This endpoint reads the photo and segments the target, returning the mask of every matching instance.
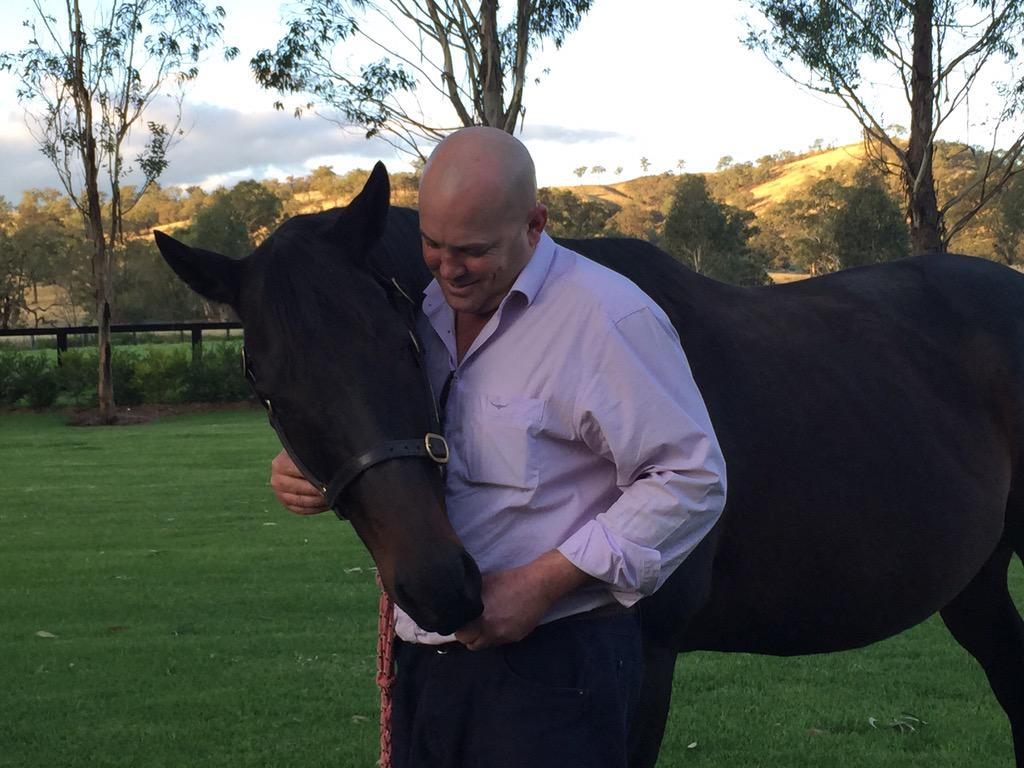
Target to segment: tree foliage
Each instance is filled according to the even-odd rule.
[[[526,68],[532,52],[546,40],[559,47],[592,5],[592,0],[518,0],[513,11],[501,12],[498,0],[484,0],[475,6],[460,0],[301,0],[290,9],[288,31],[273,50],[261,50],[249,62],[259,84],[282,95],[303,94],[311,100],[296,109],[296,115],[309,108],[325,110],[341,124],[362,127],[367,137],[379,136],[397,148],[423,158],[426,148],[457,127],[483,124],[513,133],[525,114]],[[338,51],[357,38],[370,46],[381,58],[350,65]],[[431,104],[443,105],[444,114],[432,114]]]
[[[767,271],[767,256],[751,247],[750,241],[757,229],[752,225],[754,214],[717,201],[710,196],[704,176],[684,173],[680,178],[665,221],[661,245],[685,265],[704,275],[726,282],[742,285],[762,285],[769,282]]]
[[[1024,81],[1011,71],[1009,79],[995,87],[1003,102],[988,114],[993,137],[986,168],[967,188],[940,200],[934,179],[933,164],[936,136],[956,111],[967,104],[984,67],[992,60],[1014,63],[1024,30],[1024,6],[1017,0],[750,0],[769,22],[768,29],[751,28],[747,44],[764,52],[784,73],[811,90],[836,97],[859,121],[878,165],[900,177],[910,221],[914,253],[942,249],[998,192],[999,188],[1021,168],[1017,162],[1024,150],[1024,130],[1020,120],[1024,103]],[[869,75],[876,64],[890,70],[908,104],[910,133],[906,143],[899,138],[905,129],[887,122],[879,104],[872,104]],[[950,211],[971,194],[976,202],[947,221]],[[1007,142],[1005,149],[998,149],[1000,140]]]
[[[283,208],[281,200],[260,183],[252,180],[240,182],[230,189],[219,189],[211,195],[205,205],[197,212],[188,228],[182,232],[183,238],[193,245],[217,252],[232,258],[244,258],[256,247],[257,239],[269,233],[280,221]]]
[[[789,199],[761,220],[763,232],[757,241],[770,252],[777,266],[819,274],[862,265],[893,260],[910,255],[909,231],[899,205],[878,175],[862,170],[849,185],[832,178],[821,179],[813,184],[802,194]]]
[[[41,0],[33,0],[34,14],[25,24],[31,36],[25,49],[0,54],[0,67],[14,72],[19,80],[18,96],[26,108],[34,138],[55,169],[66,194],[81,213],[92,246],[91,267],[99,327],[98,386],[101,419],[108,423],[115,420],[109,328],[112,314],[114,249],[122,241],[124,213],[138,200],[122,199],[122,181],[134,169],[123,153],[131,132],[142,123],[153,100],[173,84],[180,102],[180,87],[197,76],[200,56],[221,37],[223,9],[216,7],[210,13],[199,0],[114,0],[92,12],[93,25],[85,24],[79,0],[68,0],[58,16]],[[140,196],[167,166],[167,151],[175,136],[175,126],[148,119],[146,144],[134,163],[143,180],[136,193]],[[105,208],[100,195],[103,178],[109,202]],[[227,48],[229,58],[238,51]]]
[[[541,188],[538,192],[538,201],[547,206],[548,212],[547,230],[552,236],[571,238],[589,238],[610,235],[609,222],[616,211],[614,206],[591,200],[587,200],[570,191],[551,188]]]
[[[995,237],[995,251],[998,258],[1007,265],[1014,266],[1024,264],[1024,177],[1017,176],[1004,188],[995,206],[992,227]]]

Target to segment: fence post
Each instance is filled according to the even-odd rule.
[[[202,357],[202,328],[198,327],[192,327],[191,332],[192,354],[192,359],[193,363],[197,363],[201,361]]]
[[[67,332],[59,332],[56,334],[57,338],[57,365],[59,368],[62,364],[62,354],[68,350],[68,336]]]

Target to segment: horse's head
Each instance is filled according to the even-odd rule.
[[[448,634],[481,613],[480,574],[447,521],[439,464],[445,447],[429,434],[437,430],[432,399],[411,325],[417,309],[373,267],[372,252],[383,234],[389,207],[389,183],[384,166],[378,163],[360,195],[346,208],[291,218],[242,261],[188,246],[158,232],[155,237],[162,254],[177,275],[201,296],[231,305],[244,323],[247,374],[267,408],[287,450],[309,479],[324,489],[331,505],[348,518],[374,558],[386,590],[422,628]]]

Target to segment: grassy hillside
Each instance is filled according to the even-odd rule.
[[[863,144],[857,143],[795,158],[791,161],[777,163],[767,168],[762,165],[752,169],[753,184],[742,184],[725,196],[728,203],[737,204],[752,200],[753,204],[747,206],[757,214],[797,194],[822,178],[830,176],[850,176],[866,157]],[[674,174],[665,173],[608,184],[561,187],[587,199],[613,205],[621,209],[638,208],[646,212],[663,211],[666,203],[673,193],[678,179]],[[731,172],[736,176],[735,168],[705,175],[710,182]]]

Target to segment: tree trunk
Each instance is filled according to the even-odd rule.
[[[96,295],[98,366],[98,402],[100,423],[113,424],[116,420],[116,415],[112,376],[111,343],[112,265],[112,249],[108,247],[103,229],[102,212],[98,188],[98,170],[95,164],[95,141],[90,130],[86,139],[86,185],[89,234],[93,242],[93,272]]]
[[[96,289],[96,310],[98,330],[97,338],[98,358],[98,402],[100,423],[113,424],[116,420],[116,414],[112,376],[111,323],[112,285],[111,252],[104,240],[101,221],[97,220],[94,230],[94,270]],[[98,204],[98,194],[96,198]]]
[[[911,96],[911,127],[906,165],[903,172],[903,179],[907,197],[911,231],[912,252],[916,255],[931,251],[943,251],[944,247],[942,234],[943,224],[938,208],[933,172],[933,95],[934,91],[933,50],[933,30],[934,0],[917,0],[914,4],[913,43],[913,64]]]
[[[497,19],[498,0],[481,0],[481,21],[482,31],[480,43],[482,50],[480,77],[484,111],[482,118],[485,125],[503,129],[505,124],[504,105],[502,55]]]
[[[86,223],[93,246],[92,268],[96,293],[96,304],[98,360],[98,402],[100,423],[113,424],[116,420],[112,375],[110,332],[112,275],[111,255],[104,234],[98,183],[99,169],[97,163],[91,94],[85,84],[84,42],[79,1],[75,0],[73,7],[73,30],[74,95],[81,118],[82,133],[79,139],[84,161],[84,180],[86,195]]]

